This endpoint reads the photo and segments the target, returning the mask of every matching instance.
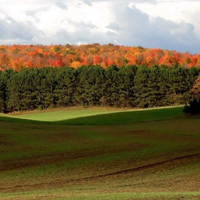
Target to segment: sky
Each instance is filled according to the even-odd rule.
[[[149,48],[159,48],[179,51],[181,52],[200,53],[200,19],[199,14],[200,4],[200,0],[0,0],[0,44],[40,44],[44,45],[69,44],[88,44],[95,43],[106,44],[110,43],[118,45],[131,46],[141,46]]]

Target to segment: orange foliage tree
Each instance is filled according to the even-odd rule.
[[[14,45],[8,46],[4,45],[0,45],[0,70],[13,69],[19,71],[24,68],[35,68],[33,67],[41,68],[49,66],[52,67],[61,67],[70,66],[76,68],[82,65],[100,65],[105,68],[112,65],[116,65],[120,67],[130,65],[135,65],[139,66],[142,65],[146,66],[151,67],[155,65],[166,65],[170,67],[177,65],[187,68],[196,67],[200,67],[200,54],[193,55],[188,52],[184,53],[173,51],[158,49],[152,49],[144,48],[140,46],[136,47],[130,47],[118,45],[109,44],[105,45],[101,45],[97,43],[92,44],[76,46],[78,45],[53,45],[49,46],[39,45]]]

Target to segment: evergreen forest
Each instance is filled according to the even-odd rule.
[[[163,106],[183,104],[187,103],[193,97],[195,85],[199,75],[200,69],[196,67],[187,68],[179,66],[170,67],[166,66],[159,66],[155,65],[152,67],[129,65],[123,67],[119,67],[115,65],[105,68],[99,65],[89,65],[76,68],[70,67],[59,67],[29,68],[25,68],[19,71],[8,69],[0,72],[0,109],[3,113],[16,111],[40,109],[77,106],[89,107],[91,106],[114,107],[124,108],[131,107],[145,108]]]

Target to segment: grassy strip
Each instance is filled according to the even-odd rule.
[[[0,196],[2,200],[9,199],[9,198],[14,200],[17,199],[35,199],[36,196],[38,199],[59,200],[131,200],[129,199],[136,200],[140,200],[144,199],[151,200],[156,200],[177,199],[185,199],[196,200],[200,198],[200,192],[165,192],[145,193],[122,193],[92,194],[75,194],[65,193],[62,191],[53,191],[50,190],[46,191],[38,191],[32,192],[16,193],[14,194],[10,193],[4,194],[0,194]]]
[[[77,197],[61,198],[55,198],[58,200],[62,200],[66,199],[71,200],[128,200],[132,199],[139,200],[137,199],[159,200],[163,199],[164,200],[173,198],[174,199],[189,198],[190,200],[199,198],[200,196],[200,192],[190,192],[186,193],[122,193],[116,194],[118,193],[110,194],[92,195],[88,195]]]
[[[127,111],[115,113],[106,114],[98,115],[95,116],[83,117],[56,122],[54,122],[58,124],[79,125],[105,125],[124,124],[128,124],[132,123],[141,122],[154,121],[167,120],[182,116],[183,114],[183,108],[181,107],[176,107],[174,108],[160,109],[156,109],[140,111]]]
[[[162,108],[143,110],[118,111],[92,110],[78,110],[58,111],[41,113],[25,114],[14,116],[7,115],[1,114],[0,117],[0,121],[3,122],[30,123],[39,124],[49,124],[47,123],[70,125],[107,125],[122,124],[126,124],[138,122],[153,121],[162,120],[166,120],[182,116],[183,114],[183,107],[175,107],[171,108]]]
[[[36,120],[32,120],[20,118],[15,117],[6,115],[4,114],[0,114],[0,122],[11,122],[20,123],[35,124],[44,124],[44,122]],[[46,123],[48,123],[47,121]]]
[[[35,120],[40,121],[49,122],[53,122],[58,121],[71,119],[83,117],[92,116],[103,114],[107,114],[115,112],[119,112],[116,110],[107,110],[85,109],[77,109],[79,110],[73,109],[75,110],[64,110],[47,112],[43,112],[26,114],[17,115],[14,117],[21,119]]]

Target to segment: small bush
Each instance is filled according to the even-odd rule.
[[[196,99],[191,100],[189,103],[190,104],[185,106],[183,111],[186,113],[195,114],[200,114],[200,101]]]

